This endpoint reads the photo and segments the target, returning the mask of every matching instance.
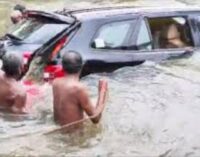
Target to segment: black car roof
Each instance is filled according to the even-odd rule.
[[[110,16],[114,16],[130,14],[151,15],[149,14],[162,14],[175,12],[180,13],[187,13],[200,12],[200,8],[198,7],[188,7],[170,8],[164,8],[146,7],[125,7],[121,6],[123,7],[112,7],[96,8],[82,9],[69,11],[68,13],[72,14],[74,16],[78,19],[82,20],[86,19],[103,18]]]
[[[50,19],[64,23],[70,24],[74,23],[76,19],[71,16],[66,16],[52,12],[43,11],[33,10],[27,10],[27,15],[31,17],[31,16],[34,17],[42,17]]]
[[[120,16],[120,15],[124,16],[129,14],[136,15],[151,15],[162,16],[163,14],[174,13],[179,13],[184,14],[191,13],[200,12],[200,8],[198,7],[186,7],[172,8],[167,8],[159,7],[161,8],[149,7],[133,7],[127,6],[129,7],[124,6],[121,6],[117,7],[110,7],[92,8],[73,10],[67,10],[65,9],[61,11],[51,12],[41,11],[29,10],[28,13],[29,14],[33,16],[41,16],[62,22],[70,24],[74,23],[77,19],[81,21],[87,20],[89,19],[106,18],[112,16]]]

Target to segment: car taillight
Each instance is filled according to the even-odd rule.
[[[29,52],[24,52],[23,55],[23,61],[25,65],[28,63],[30,58],[31,58],[31,54],[33,53]]]
[[[47,81],[52,80],[56,78],[63,77],[64,76],[64,72],[61,65],[50,65],[44,68],[44,72],[43,77],[45,81]]]
[[[52,59],[57,56],[57,55],[67,42],[68,40],[68,39],[66,36],[64,37],[58,41],[58,42],[55,46],[51,54],[50,59]]]

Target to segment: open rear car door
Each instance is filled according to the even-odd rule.
[[[32,60],[38,57],[42,58],[41,59],[40,63],[44,64],[44,79],[46,80],[53,79],[57,77],[61,77],[64,76],[64,73],[62,69],[61,64],[58,63],[61,62],[61,58],[59,59],[58,59],[57,55],[58,56],[61,49],[66,45],[69,40],[69,37],[70,33],[74,31],[80,24],[80,22],[76,20],[76,18],[70,16],[66,16],[60,15],[51,13],[51,14],[44,12],[39,12],[39,15],[46,16],[44,17],[50,18],[59,22],[67,22],[68,25],[69,23],[69,27],[68,27],[59,33],[54,37],[47,42],[40,48],[36,50],[32,56]],[[30,12],[32,16],[35,16],[35,12],[31,12],[33,11]],[[56,60],[52,59],[54,58],[57,58]],[[31,61],[30,60],[29,65],[31,64]]]

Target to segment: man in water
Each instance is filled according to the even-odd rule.
[[[16,24],[20,22],[23,18],[23,16],[21,12],[17,10],[15,10],[11,13],[10,17],[13,24]]]
[[[65,77],[54,80],[53,84],[53,88],[54,110],[54,119],[58,124],[63,125],[69,124],[75,122],[77,122],[84,119],[84,110],[88,116],[91,117],[92,122],[94,123],[98,123],[105,105],[105,101],[107,92],[107,82],[104,80],[100,80],[99,83],[99,93],[97,102],[95,108],[91,101],[88,94],[86,87],[81,83],[80,84],[79,78],[82,67],[82,60],[81,55],[75,52],[67,52],[63,55],[62,59],[62,63],[63,69],[66,74]]]
[[[12,9],[20,11],[22,14],[25,14],[26,10],[26,7],[20,4],[16,4],[18,5],[14,5],[16,6]]]
[[[11,22],[12,20],[13,24],[16,24],[20,22],[25,16],[26,12],[26,8],[22,5],[17,4],[14,8],[13,13],[12,11],[10,18],[11,16]]]
[[[23,68],[23,64],[22,59],[17,56],[13,54],[8,54],[3,57],[2,66],[2,70],[0,70],[0,109],[6,111],[16,113],[25,113],[26,97],[26,92],[18,81],[19,77],[20,78]]]

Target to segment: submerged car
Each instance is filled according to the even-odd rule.
[[[161,9],[151,8],[117,7],[113,7],[109,8],[97,8],[77,10],[67,10],[57,11],[52,13],[43,11],[27,11],[27,17],[13,28],[1,39],[0,49],[6,50],[0,55],[2,56],[6,53],[16,53],[23,56],[26,64],[29,65],[32,59],[37,56],[41,56],[43,60],[46,64],[45,71],[46,76],[53,78],[62,77],[63,73],[61,65],[61,56],[68,51],[76,51],[80,53],[84,60],[84,66],[82,75],[101,72],[111,72],[123,66],[132,66],[140,64],[147,60],[152,60],[157,61],[168,59],[182,57],[192,52],[200,47],[200,9],[196,8],[167,8]]]

